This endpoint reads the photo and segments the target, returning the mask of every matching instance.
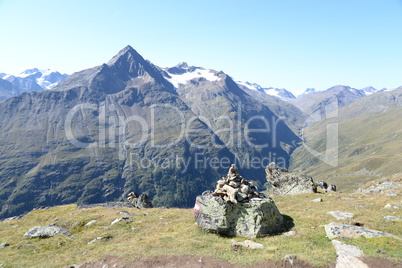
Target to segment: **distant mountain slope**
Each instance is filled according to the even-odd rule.
[[[306,150],[305,146],[300,146],[291,156],[291,168],[312,175],[316,178],[338,185],[341,191],[350,191],[357,188],[368,181],[402,172],[400,161],[402,157],[402,118],[402,88],[393,91],[376,93],[360,99],[349,105],[340,109],[337,116],[333,114],[334,117],[310,125],[304,129],[304,139],[309,147],[320,153],[326,153],[327,135],[327,125],[332,124],[338,124],[338,145],[339,163],[335,168],[319,160]]]
[[[283,166],[288,166],[289,155],[296,147],[299,140],[298,136],[291,131],[284,121],[271,111],[269,107],[262,102],[257,101],[240,88],[228,75],[221,73],[216,81],[210,81],[203,78],[196,78],[181,86],[177,90],[179,95],[184,101],[214,132],[225,144],[228,149],[236,156],[240,163],[249,163],[253,159],[259,160],[263,159],[264,163],[260,163],[258,168],[243,167],[243,169],[249,177],[252,173],[255,178],[260,178],[261,182],[265,177],[264,168],[270,160],[277,162]]]
[[[299,135],[300,130],[303,126],[307,118],[307,114],[302,111],[294,105],[287,101],[285,101],[281,98],[266,94],[265,92],[262,92],[245,88],[242,88],[245,92],[254,98],[256,102],[261,102],[267,106],[273,112],[286,123],[289,128],[297,135]]]
[[[0,78],[0,101],[11,97],[15,94],[14,93],[16,90],[14,85],[6,80],[4,80]]]
[[[225,146],[217,147],[211,145],[212,141],[223,144],[179,97],[171,84],[165,80],[156,67],[146,61],[132,47],[126,47],[106,64],[75,73],[60,83],[54,90],[28,93],[0,102],[0,218],[18,214],[38,206],[50,206],[75,202],[82,203],[94,203],[123,199],[128,191],[146,192],[156,205],[189,207],[193,205],[194,197],[206,189],[210,189],[224,169],[198,164],[196,160],[219,158],[235,159],[233,155]],[[191,118],[191,127],[202,130],[202,132],[183,131]]]
[[[13,88],[10,92],[10,94],[2,94],[3,91],[0,88],[0,100],[19,95],[25,92],[39,91],[51,89],[55,87],[58,83],[65,79],[69,75],[60,73],[49,69],[47,70],[41,70],[37,68],[32,69],[28,69],[19,74],[13,75],[2,73],[0,75],[0,79],[5,80],[9,82],[13,85]]]
[[[309,115],[311,115],[317,112],[324,113],[326,108],[330,103],[337,102],[338,107],[342,107],[354,102],[358,99],[366,96],[365,93],[360,90],[354,89],[348,86],[339,85],[330,88],[324,91],[315,91],[308,94],[303,95],[298,98],[290,101],[293,104]]]
[[[265,88],[255,83],[236,81],[236,82],[240,88],[247,90],[257,91],[272,96],[274,96],[286,101],[297,98],[291,93],[291,92],[283,88],[277,88],[271,87]]]

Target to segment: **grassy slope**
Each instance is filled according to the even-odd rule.
[[[311,175],[316,179],[323,180],[338,186],[338,190],[345,191],[351,191],[361,186],[366,182],[387,176],[402,172],[402,167],[399,162],[402,157],[402,131],[400,127],[402,124],[402,108],[391,108],[387,111],[379,114],[366,114],[351,118],[343,118],[343,112],[348,113],[348,111],[340,109],[340,119],[338,123],[339,129],[339,166],[333,167],[322,162],[313,156],[301,145],[293,154],[292,159],[291,170]],[[326,148],[326,127],[329,120],[325,120],[311,125],[304,130],[304,135],[307,145],[319,152],[325,152]]]
[[[254,264],[268,259],[278,261],[288,254],[292,254],[315,265],[325,266],[335,262],[336,256],[331,243],[325,236],[324,225],[330,222],[341,222],[348,223],[348,221],[338,221],[325,213],[332,210],[337,210],[355,213],[353,221],[364,223],[366,228],[376,229],[402,237],[401,222],[385,222],[383,217],[387,215],[401,216],[401,209],[382,209],[387,203],[402,206],[400,197],[392,197],[375,194],[368,195],[331,193],[326,195],[318,194],[310,194],[294,196],[279,196],[274,198],[281,213],[292,217],[295,225],[293,228],[298,234],[292,237],[286,237],[282,235],[253,239],[254,241],[264,244],[265,249],[232,251],[231,239],[204,232],[196,226],[191,209],[143,209],[127,208],[123,209],[135,214],[131,223],[120,223],[110,226],[111,221],[121,216],[118,211],[99,207],[81,210],[77,210],[76,204],[54,207],[47,210],[38,210],[30,213],[22,219],[0,222],[0,243],[10,243],[9,247],[0,250],[0,263],[7,267],[56,267],[98,260],[106,256],[115,256],[131,262],[145,256],[178,255],[188,255],[211,256],[239,264]],[[401,241],[391,238],[345,240],[344,243],[358,245],[368,256],[385,257],[395,262],[402,259]],[[74,239],[62,235],[45,239],[23,239],[23,234],[33,226],[44,225],[54,223],[69,228]],[[87,227],[82,226],[93,219],[98,220],[94,225]],[[311,200],[318,197],[323,198],[324,202],[315,204]],[[98,237],[110,238],[96,241],[88,246],[88,242]],[[340,198],[353,196],[355,200],[344,200]],[[402,183],[402,176],[392,179]],[[377,249],[384,250],[386,254],[376,253]],[[245,238],[234,238],[242,242]],[[358,207],[364,205],[364,209]]]

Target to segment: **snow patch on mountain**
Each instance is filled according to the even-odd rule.
[[[211,82],[218,81],[221,79],[218,72],[209,69],[205,69],[200,67],[188,66],[188,63],[183,62],[171,68],[162,68],[167,73],[167,77],[165,74],[165,78],[177,88],[182,84],[186,84],[191,80],[197,78],[203,78]]]
[[[260,91],[262,90],[262,87],[256,83],[251,83],[247,81],[245,82],[240,81],[236,81],[237,84],[240,85],[241,85],[251,90]]]
[[[26,81],[30,80],[34,82],[38,85],[44,90],[48,90],[54,88],[57,84],[69,76],[66,74],[62,74],[55,70],[51,69],[45,69],[31,68],[33,69],[28,69],[20,73],[14,74],[6,74],[2,73],[2,77],[1,78],[15,84],[21,84],[21,80]],[[24,91],[30,91],[29,89]]]
[[[284,100],[294,99],[295,97],[292,93],[285,89],[281,88],[277,88],[271,87],[265,88],[256,83],[244,82],[240,81],[236,81],[236,82],[240,87],[244,87],[250,90],[261,92],[266,94],[280,98]]]

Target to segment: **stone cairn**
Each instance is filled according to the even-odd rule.
[[[224,200],[236,204],[239,202],[248,202],[252,197],[258,197],[262,198],[266,195],[258,192],[257,188],[250,182],[249,182],[238,173],[236,167],[233,163],[228,171],[227,176],[217,181],[217,185],[215,190],[213,193],[214,196],[220,196]]]
[[[141,209],[142,208],[153,208],[153,205],[151,201],[147,195],[145,194],[138,195],[138,194],[134,192],[130,192],[128,195],[127,200],[130,204],[137,208]]]

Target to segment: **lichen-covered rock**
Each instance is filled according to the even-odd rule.
[[[26,238],[32,238],[36,237],[45,238],[55,236],[61,234],[66,235],[70,235],[69,230],[65,228],[61,227],[57,225],[51,224],[52,225],[42,226],[36,226],[32,228],[27,232],[25,233],[23,237]]]
[[[266,167],[266,178],[268,182],[272,185],[274,194],[277,195],[292,195],[311,192],[316,193],[317,191],[317,184],[313,180],[311,176],[304,175],[296,176],[295,174],[291,173],[285,168],[280,168],[273,162]]]
[[[383,232],[375,230],[372,230],[357,226],[338,223],[330,223],[326,225],[325,224],[325,229],[327,236],[329,239],[340,238],[357,238],[362,237],[369,238],[385,236],[394,237],[392,238],[401,239],[393,235]]]
[[[265,236],[283,231],[283,217],[277,208],[274,202],[271,198],[251,198],[248,202],[236,204],[224,201],[221,197],[213,195],[211,191],[207,191],[196,198],[196,204],[194,208],[194,212],[197,223],[202,229],[222,235],[231,237],[236,236],[240,236],[252,238]]]
[[[335,249],[338,256],[336,262],[336,267],[341,268],[341,267],[370,268],[364,262],[359,259],[360,258],[364,256],[364,255],[363,251],[359,248],[355,246],[344,244],[336,240],[333,240],[332,243]]]
[[[346,212],[338,211],[331,211],[326,213],[334,217],[339,220],[348,220],[353,218],[355,214]]]

